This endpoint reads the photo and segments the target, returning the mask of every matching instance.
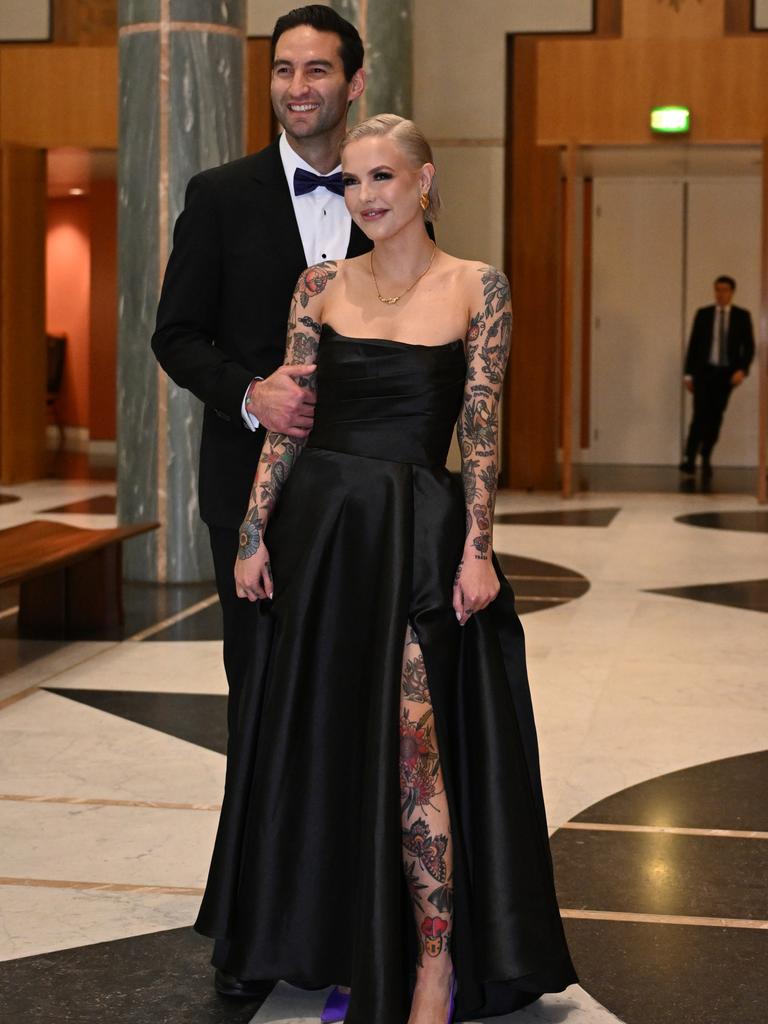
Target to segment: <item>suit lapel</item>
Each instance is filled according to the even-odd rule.
[[[276,140],[255,156],[252,177],[261,186],[259,190],[263,215],[268,231],[267,244],[279,251],[286,265],[300,268],[299,272],[307,266],[306,259],[290,192],[279,150],[279,140]]]
[[[372,246],[371,242],[362,230],[352,220],[350,237],[346,257],[350,258],[358,256],[371,250]]]

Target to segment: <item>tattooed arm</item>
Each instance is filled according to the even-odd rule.
[[[471,285],[471,301],[468,330],[465,341],[467,370],[463,404],[458,426],[466,510],[466,536],[463,556],[457,571],[453,597],[454,609],[462,626],[471,614],[487,606],[498,595],[499,585],[492,563],[492,528],[497,485],[498,461],[498,412],[502,386],[510,346],[512,319],[509,284],[504,274],[488,265],[471,272],[476,275]]]
[[[272,596],[273,590],[271,568],[264,538],[267,522],[292,467],[304,446],[306,438],[270,431],[267,435],[260,457],[244,521],[241,525],[238,554],[235,566],[236,595],[252,601]],[[311,373],[296,378],[297,385],[307,390],[307,401],[313,404],[315,400],[315,369],[321,329],[323,293],[328,283],[337,276],[336,262],[329,261],[309,268],[301,275],[294,292],[289,312],[285,366],[305,366]]]

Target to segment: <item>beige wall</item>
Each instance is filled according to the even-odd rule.
[[[438,228],[441,245],[458,256],[502,264],[503,252],[504,143],[506,96],[506,38],[512,32],[590,31],[592,24],[592,0],[473,0],[414,0],[414,117],[433,142],[446,210]]]
[[[248,36],[267,36],[271,35],[276,19],[290,10],[301,5],[300,0],[260,0],[247,0],[247,18],[246,23]],[[317,0],[317,2],[327,2],[327,0]]]
[[[49,0],[3,0],[0,4],[0,40],[43,40],[48,38],[50,27],[50,5]]]

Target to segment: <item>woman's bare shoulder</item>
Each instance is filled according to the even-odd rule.
[[[490,264],[480,261],[462,259],[445,254],[446,258],[444,265],[446,272],[452,276],[452,285],[464,295],[470,307],[473,308],[480,303],[487,307],[491,305],[498,312],[509,302],[510,294],[509,282],[503,272]]]

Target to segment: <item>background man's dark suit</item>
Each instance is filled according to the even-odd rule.
[[[685,374],[693,379],[694,410],[685,451],[687,463],[693,463],[700,449],[704,465],[708,465],[712,450],[718,438],[723,416],[732,388],[731,378],[738,370],[747,375],[754,353],[754,339],[750,313],[745,309],[731,305],[727,334],[727,365],[720,366],[710,363],[714,337],[716,305],[699,308],[695,316],[685,362]]]
[[[231,691],[242,679],[249,651],[248,642],[257,605],[236,597],[233,575],[238,543],[238,528],[244,516],[265,431],[249,432],[241,418],[241,404],[253,377],[268,377],[284,362],[287,320],[293,288],[307,264],[278,145],[276,141],[258,153],[197,175],[189,182],[184,209],[175,225],[173,247],[162,290],[152,348],[163,368],[178,385],[190,390],[205,404],[200,459],[199,490],[200,513],[209,528],[218,590],[224,615],[224,660]],[[353,222],[347,256],[355,256],[371,249],[369,240]],[[229,700],[230,712],[237,701]]]

